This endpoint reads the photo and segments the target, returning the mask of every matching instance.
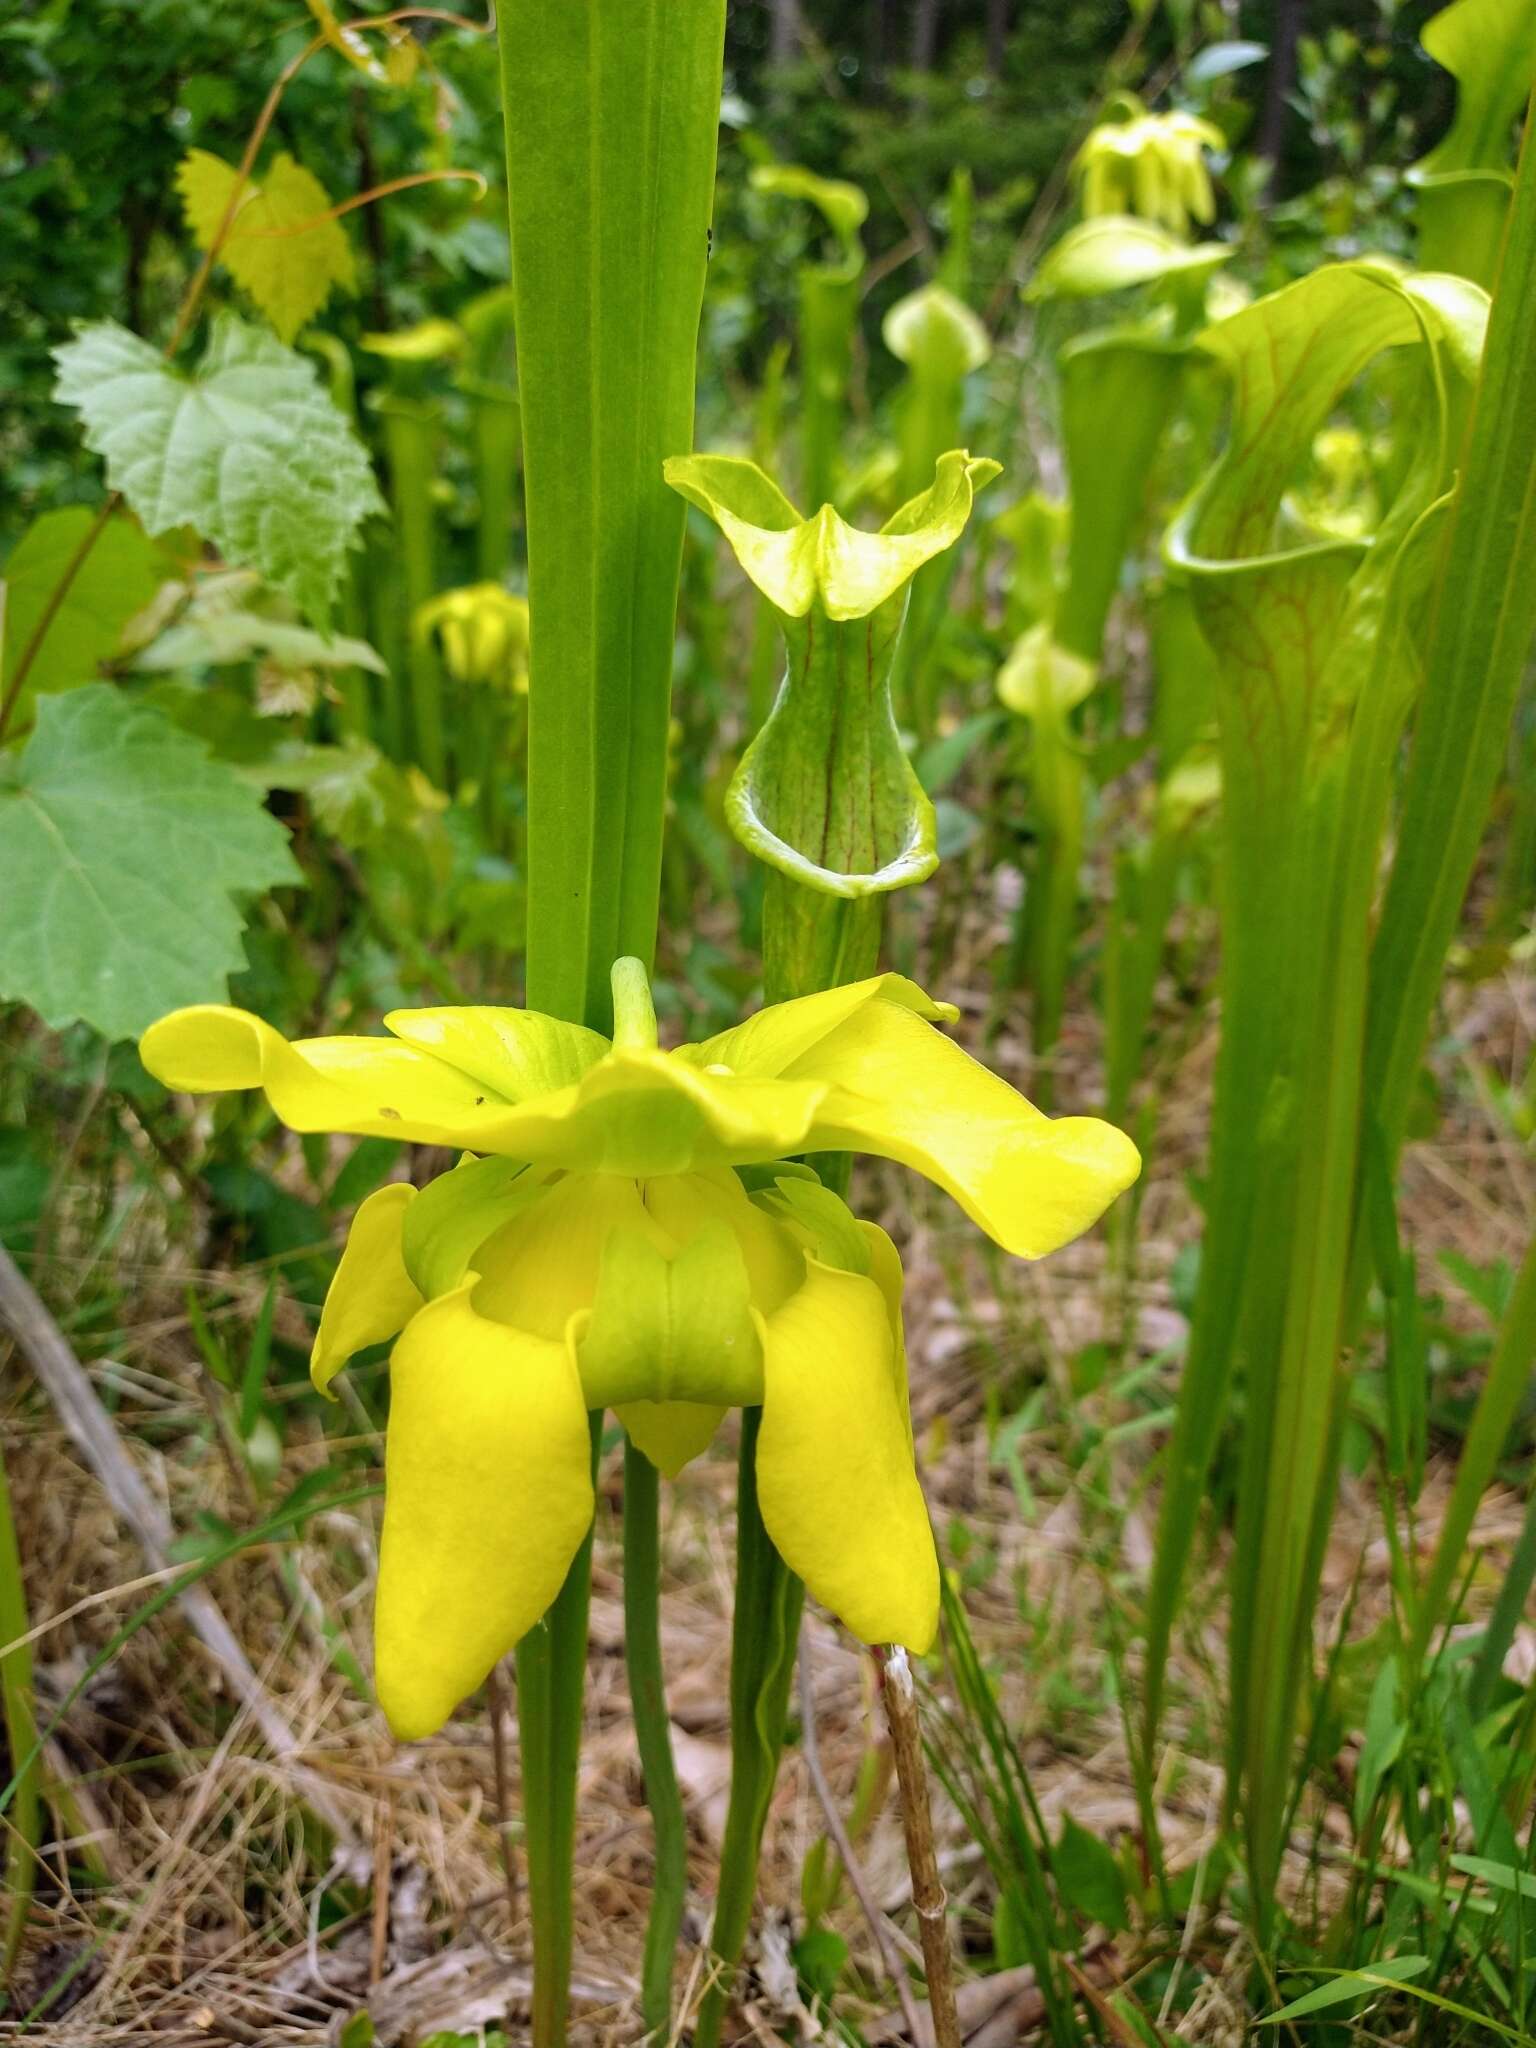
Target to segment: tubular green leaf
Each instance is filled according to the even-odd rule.
[[[1536,353],[1530,345],[1530,308],[1536,301],[1536,155],[1527,137],[1491,319],[1483,370],[1461,463],[1461,480],[1443,568],[1428,628],[1425,687],[1414,730],[1395,858],[1371,961],[1365,1085],[1393,1160],[1403,1144],[1411,1098],[1444,963],[1481,840],[1536,626]]]
[[[505,0],[498,14],[524,465],[531,618],[526,999],[532,1009],[606,1029],[611,1019],[609,968],[622,956],[653,959],[660,880],[671,664],[684,511],[662,480],[663,460],[691,447],[695,361],[712,199],[724,33],[724,0],[643,0],[622,9],[545,0]],[[535,1945],[534,2048],[564,2048],[571,1962],[574,1818],[590,1574],[590,1537],[548,1619],[519,1646],[518,1669]],[[669,1841],[678,1829],[675,1783],[651,1756],[647,1790],[668,1808],[659,1832]],[[656,1973],[648,1972],[648,1996],[665,1995]]]
[[[1125,330],[1085,336],[1062,350],[1060,360],[1063,435],[1071,512],[1068,581],[1056,619],[1056,636],[1061,645],[1091,664],[1098,662],[1106,621],[1127,549],[1142,518],[1148,471],[1171,417],[1189,350],[1180,342]]]
[[[519,373],[523,420],[532,636],[529,753],[528,1001],[535,1009],[605,1027],[610,963],[622,954],[653,958],[659,882],[672,641],[684,511],[662,480],[662,461],[691,447],[696,341],[707,257],[723,47],[724,0],[693,0],[681,9],[652,0],[621,9],[511,0],[500,27]]]
[[[1149,1616],[1148,1736],[1155,1730],[1168,1635],[1234,1359],[1248,1380],[1232,1630],[1232,1783],[1242,1785],[1258,1917],[1266,1919],[1285,1808],[1297,1696],[1307,1662],[1321,1523],[1331,1499],[1337,1452],[1340,1335],[1359,1158],[1366,947],[1395,749],[1418,680],[1410,633],[1432,578],[1462,385],[1475,349],[1481,297],[1470,287],[1402,278],[1362,263],[1323,271],[1208,330],[1201,344],[1228,366],[1234,391],[1229,443],[1169,536],[1170,569],[1188,583],[1202,631],[1215,651],[1227,862],[1222,1044],[1202,1280],[1173,1446]],[[1375,538],[1281,545],[1281,492],[1340,396],[1380,351],[1414,345],[1415,385],[1400,411],[1411,427],[1407,464],[1390,512]]]

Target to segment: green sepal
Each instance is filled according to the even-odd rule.
[[[733,1169],[745,1192],[754,1195],[774,1189],[780,1180],[787,1179],[806,1182],[818,1186],[822,1184],[819,1175],[809,1162],[780,1160],[741,1166]]]
[[[882,323],[882,335],[888,349],[915,374],[955,382],[985,365],[993,352],[986,328],[976,314],[944,286],[932,282],[904,296],[889,309]]]
[[[763,1350],[751,1309],[749,1280],[740,1248],[726,1221],[709,1221],[670,1259],[640,1229],[615,1228],[607,1238],[590,1316],[576,1338],[583,1390],[590,1408],[619,1407],[637,1401],[690,1403],[721,1406],[754,1405],[763,1399]]]
[[[902,488],[907,493],[917,492],[943,451],[960,441],[964,380],[989,360],[992,346],[985,327],[973,311],[945,287],[937,283],[925,285],[896,302],[886,315],[881,329],[887,347],[906,366],[908,375],[897,402]]]
[[[998,698],[1011,710],[1033,722],[1060,721],[1087,698],[1097,681],[1097,666],[1058,643],[1048,624],[1042,621],[1026,631],[1015,644],[997,679]]]
[[[818,1262],[849,1273],[869,1274],[871,1263],[869,1245],[850,1209],[832,1189],[796,1176],[781,1174],[772,1189],[757,1196],[757,1207],[794,1227]]]
[[[458,1166],[431,1182],[405,1210],[401,1238],[402,1259],[413,1283],[428,1301],[454,1291],[471,1268],[475,1253],[500,1226],[514,1218],[546,1191],[547,1177],[512,1159],[465,1157]]]

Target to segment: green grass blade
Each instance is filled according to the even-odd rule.
[[[34,1712],[32,1655],[26,1639],[29,1621],[5,1465],[0,1458],[0,1645],[10,1645],[0,1657],[0,1700],[9,1755],[13,1762],[14,1797],[6,1828],[4,1932],[0,1934],[0,1985],[8,1984],[24,1937],[36,1880],[41,1817],[40,1750]]]
[[[1464,1548],[1482,1498],[1493,1476],[1536,1367],[1536,1240],[1528,1247],[1462,1450],[1452,1494],[1420,1596],[1410,1640],[1410,1656],[1416,1664],[1422,1660],[1435,1629],[1447,1618],[1449,1597],[1462,1568]]]

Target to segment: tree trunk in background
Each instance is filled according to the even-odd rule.
[[[1005,63],[1011,11],[1010,0],[987,0],[986,29],[987,62],[990,75],[994,78],[1001,78]]]
[[[778,67],[791,63],[800,52],[800,25],[798,0],[771,0],[771,22],[770,61]]]
[[[911,63],[914,71],[924,73],[932,70],[936,52],[939,0],[918,0],[914,14]]]
[[[1305,23],[1306,0],[1274,0],[1269,62],[1264,103],[1255,139],[1255,155],[1270,162],[1269,185],[1272,192],[1277,180],[1281,151],[1290,108],[1289,97],[1295,83],[1298,42]]]

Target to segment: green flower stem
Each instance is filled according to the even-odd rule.
[[[623,1504],[625,1649],[633,1718],[655,1841],[651,1908],[642,1970],[641,2013],[649,2034],[664,2042],[670,2024],[672,1976],[687,1893],[687,1825],[672,1754],[664,1684],[659,1619],[659,1475],[647,1456],[626,1442]]]
[[[756,1894],[762,1837],[781,1756],[805,1587],[781,1560],[762,1521],[756,1489],[756,1448],[762,1410],[744,1409],[738,1474],[736,1582],[730,1685],[732,1776],[711,1939],[713,1974],[701,2002],[693,2036],[694,2048],[717,2048]],[[872,973],[879,946],[881,913],[878,899],[848,900],[808,889],[769,869],[764,911],[765,997],[771,1004]],[[845,1198],[851,1174],[850,1156],[822,1154],[815,1163],[823,1183]],[[815,973],[816,963],[842,960],[855,970],[821,982],[794,978]],[[781,928],[791,922],[800,939],[791,943]]]
[[[743,1411],[738,1483],[736,1586],[730,1681],[732,1776],[711,1940],[714,1973],[702,1999],[693,2035],[694,2048],[717,2048],[755,1897],[762,1837],[780,1760],[804,1594],[802,1582],[784,1565],[766,1532],[758,1505],[755,1466],[761,1409]]]
[[[588,1635],[592,1542],[590,1530],[547,1617],[518,1644],[516,1659],[528,1892],[533,1930],[533,1990],[531,2048],[565,2048],[573,1947],[573,1875],[577,1780]],[[593,1475],[601,1436],[601,1415],[591,1418]]]
[[[409,630],[418,610],[432,598],[436,589],[435,524],[432,490],[437,444],[435,412],[420,402],[391,394],[381,402],[391,481],[391,499],[398,545],[406,616],[413,758],[435,787],[445,788],[447,777],[440,662],[431,635],[418,635]]]
[[[0,1694],[8,1751],[15,1769],[14,1792],[6,1825],[5,1889],[6,1902],[0,1946],[0,1983],[8,1983],[20,1950],[35,1886],[41,1815],[40,1787],[41,1759],[34,1714],[31,1649],[25,1640],[30,1626],[14,1522],[4,1464],[0,1458],[0,1643],[16,1645],[0,1657]]]

